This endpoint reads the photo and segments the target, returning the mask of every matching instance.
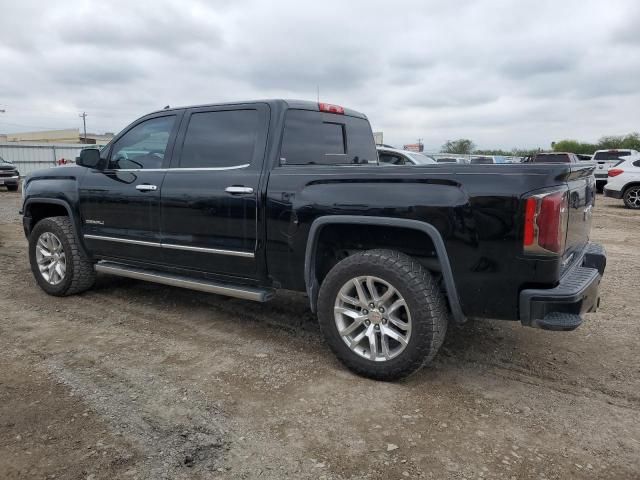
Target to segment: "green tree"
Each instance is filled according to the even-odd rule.
[[[449,140],[442,146],[441,150],[443,153],[462,154],[471,154],[476,146],[473,141],[469,139],[459,139],[457,140]]]
[[[556,142],[553,147],[553,150],[557,152],[569,152],[579,154],[593,154],[594,151],[598,149],[597,145],[581,142],[574,140],[566,139]]]

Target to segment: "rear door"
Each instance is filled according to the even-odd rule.
[[[258,194],[269,123],[269,108],[265,103],[191,109],[186,112],[176,144],[176,154],[164,180],[161,196],[161,233],[165,263],[171,266],[209,273],[254,278],[257,272],[256,255],[258,244]]]

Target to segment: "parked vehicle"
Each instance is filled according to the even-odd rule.
[[[541,152],[529,157],[529,163],[576,163],[581,162],[577,155],[569,152]]]
[[[503,164],[508,163],[506,157],[498,155],[480,155],[476,156],[472,156],[469,161],[470,164]]]
[[[435,164],[436,162],[434,158],[430,156],[421,153],[404,150],[382,147],[377,147],[379,163],[385,165],[420,165]]]
[[[349,369],[372,378],[390,380],[410,374],[434,357],[443,341],[449,320],[461,325],[469,318],[516,320],[527,326],[553,330],[572,330],[582,323],[582,314],[597,309],[599,283],[607,261],[603,247],[589,241],[594,192],[593,166],[573,164],[473,166],[380,166],[369,122],[363,114],[338,106],[312,102],[274,100],[167,109],[144,116],[125,128],[104,150],[83,149],[76,166],[32,173],[25,181],[22,211],[32,271],[39,286],[51,296],[73,295],[93,287],[96,271],[263,302],[269,300],[278,288],[305,292],[330,348]]]
[[[634,155],[625,160],[608,170],[608,181],[604,189],[605,196],[617,199],[623,199],[625,206],[632,209],[640,209],[640,155]]]
[[[19,181],[20,175],[17,169],[14,164],[0,157],[0,186],[5,185],[8,191],[17,191],[19,186]]]
[[[595,171],[596,185],[599,193],[602,193],[604,187],[608,181],[608,170],[614,167],[624,159],[624,157],[636,155],[640,154],[638,151],[630,149],[611,149],[607,150],[599,150],[594,153],[593,160],[597,162],[597,167]]]

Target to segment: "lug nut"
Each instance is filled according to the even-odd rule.
[[[385,318],[382,319],[382,324],[385,325],[387,324],[387,319]]]
[[[385,310],[384,307],[380,307],[379,309],[380,313],[384,313]]]
[[[362,312],[365,316],[366,315],[369,313],[368,310],[364,309],[366,310],[362,310]]]
[[[365,320],[365,325],[368,326],[370,325],[370,321],[369,320]]]
[[[369,306],[370,308],[374,308],[375,307],[374,303],[370,303]]]

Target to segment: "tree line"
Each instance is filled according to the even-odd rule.
[[[551,143],[552,151],[563,152],[570,152],[578,154],[593,154],[596,150],[613,149],[632,149],[640,151],[640,133],[636,132],[618,136],[604,136],[599,139],[597,143],[588,143],[570,139],[566,139]],[[532,149],[526,149],[514,148],[510,151],[499,149],[482,150],[476,149],[476,145],[472,140],[463,138],[455,140],[448,140],[441,148],[441,153],[463,154],[501,155],[506,156],[527,156],[544,150],[542,148]]]

